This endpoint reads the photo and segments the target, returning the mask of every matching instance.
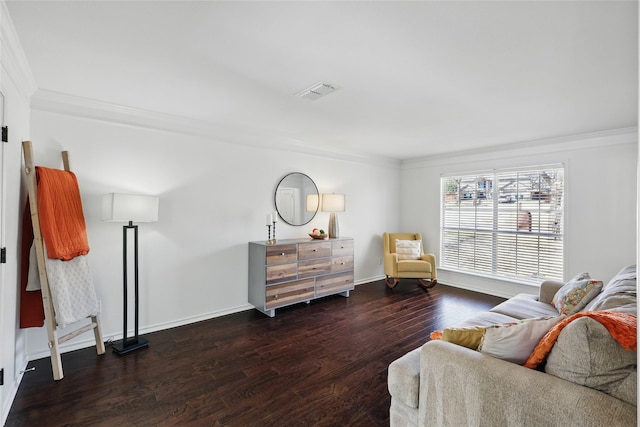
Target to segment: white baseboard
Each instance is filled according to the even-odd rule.
[[[163,323],[141,328],[139,332],[142,335],[158,331],[186,325],[227,315],[252,309],[255,308],[249,304],[239,306],[200,315]],[[87,339],[78,340],[60,345],[60,353],[64,353],[84,348],[96,346],[93,338],[93,334],[86,334]],[[28,360],[35,360],[51,356],[49,350],[47,350],[28,354]],[[122,339],[122,334],[116,335],[109,333],[105,334],[103,330],[103,337],[113,337],[114,340]]]

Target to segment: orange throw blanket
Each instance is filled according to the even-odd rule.
[[[81,255],[86,255],[89,251],[88,240],[77,178],[73,172],[36,166],[36,171],[38,183],[38,202],[40,225],[43,238],[49,258],[60,259],[67,261]]]
[[[565,326],[575,319],[582,317],[589,317],[601,323],[608,330],[611,335],[624,349],[637,351],[637,317],[633,314],[610,311],[595,311],[591,312],[579,312],[564,319],[553,327],[541,340],[534,349],[532,353],[523,366],[534,369],[543,361],[551,350],[560,333]]]

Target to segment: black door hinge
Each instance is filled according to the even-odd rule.
[[[0,263],[6,263],[6,247],[4,247],[0,249]]]
[[[4,369],[0,369],[0,386],[4,385]]]
[[[2,129],[2,142],[8,142],[8,128],[7,126],[3,126]]]

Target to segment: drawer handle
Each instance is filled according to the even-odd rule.
[[[284,256],[285,255],[284,251],[282,254],[281,252],[281,256]]]
[[[344,246],[341,246],[341,249],[344,249]]]
[[[278,297],[278,296],[277,293],[274,297],[274,299],[276,299],[277,301]]]
[[[341,261],[341,265],[344,265],[346,263],[342,262]]]
[[[313,252],[317,252],[317,249],[313,249]]]

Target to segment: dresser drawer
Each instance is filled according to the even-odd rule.
[[[318,278],[316,284],[316,296],[326,295],[342,291],[350,290],[354,288],[354,279],[353,272],[348,272],[346,273],[334,274]]]
[[[268,265],[288,263],[297,261],[297,244],[288,244],[286,245],[268,246],[266,250],[266,264]]]
[[[323,258],[331,256],[331,242],[315,242],[303,243],[299,244],[299,248],[298,259],[303,260],[319,258]]]
[[[266,268],[266,283],[268,284],[279,283],[285,281],[293,280],[297,278],[297,263],[289,263],[287,264],[283,264],[268,266]]]
[[[331,271],[334,272],[352,270],[354,269],[354,260],[353,256],[343,256],[341,257],[333,257],[331,264]]]
[[[330,273],[332,268],[331,262],[331,258],[326,258],[322,259],[306,261],[300,261],[298,264],[298,276],[301,278],[315,276]]]
[[[353,255],[353,248],[354,250],[353,240],[340,240],[332,242],[332,256],[346,256]]]
[[[314,298],[314,279],[307,279],[276,285],[266,287],[266,298],[265,305],[266,309],[272,309],[281,306],[304,301],[309,300]]]

